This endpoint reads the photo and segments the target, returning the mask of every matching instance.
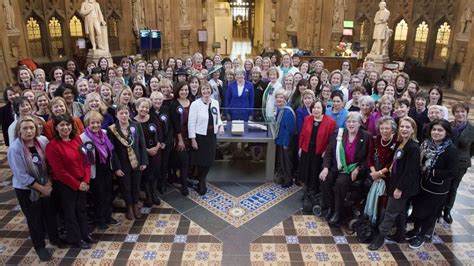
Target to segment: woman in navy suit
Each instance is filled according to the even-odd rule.
[[[229,118],[232,120],[241,120],[248,121],[253,112],[252,109],[254,106],[254,90],[253,86],[251,82],[245,80],[245,70],[241,67],[237,67],[235,70],[235,76],[236,80],[230,83],[226,93],[225,102],[224,107],[228,110],[226,110],[225,114],[230,116]]]

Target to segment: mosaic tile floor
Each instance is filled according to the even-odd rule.
[[[435,227],[435,234],[430,242],[425,243],[420,249],[416,250],[409,248],[407,243],[397,244],[386,241],[386,245],[378,251],[369,251],[366,244],[359,244],[354,234],[350,235],[343,229],[332,227],[322,218],[311,215],[306,215],[299,211],[274,227],[252,242],[250,248],[250,258],[253,265],[274,264],[283,265],[291,263],[311,265],[342,263],[356,263],[360,265],[394,265],[398,264],[449,265],[474,265],[474,207],[472,203],[474,199],[474,170],[470,169],[459,189],[459,195],[453,211],[454,222],[450,225],[441,220]]]
[[[239,197],[236,197],[209,183],[208,190],[205,196],[200,196],[195,191],[191,191],[190,198],[198,204],[204,207],[228,223],[235,227],[239,227],[277,204],[301,189],[302,188],[295,185],[287,189],[283,189],[280,185],[272,183],[266,183]]]
[[[122,264],[135,265],[144,264],[155,265],[178,264],[195,265],[221,265],[223,248],[221,242],[204,229],[177,212],[164,202],[159,208],[146,208],[142,209],[143,217],[134,221],[126,220],[122,212],[115,215],[116,219],[122,220],[122,224],[105,230],[95,230],[94,237],[100,241],[89,250],[71,249],[57,249],[48,245],[49,250],[53,253],[53,260],[48,264],[101,265]],[[0,264],[32,264],[36,265],[40,263],[28,237],[28,231],[25,219],[18,206],[14,200],[0,205]]]

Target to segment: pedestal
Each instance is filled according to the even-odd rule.
[[[389,56],[387,55],[380,55],[368,54],[365,60],[366,61],[371,61],[375,63],[375,68],[378,73],[382,73],[383,72],[385,63],[389,62],[390,60]]]
[[[98,63],[99,58],[103,57],[107,59],[109,63],[109,67],[113,65],[113,62],[111,54],[109,51],[110,50],[93,49],[89,49],[89,51],[87,55],[87,60],[88,62],[93,61],[97,63]]]

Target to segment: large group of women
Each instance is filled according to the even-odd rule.
[[[116,186],[125,204],[125,217],[130,220],[142,218],[141,206],[151,207],[160,204],[159,195],[166,192],[166,183],[176,183],[183,196],[187,196],[192,183],[196,183],[194,188],[201,196],[207,192],[206,177],[216,157],[216,135],[223,133],[223,120],[249,120],[265,123],[274,129],[277,163],[275,181],[285,188],[295,185],[304,185],[303,209],[310,212],[315,206],[331,225],[340,225],[352,217],[346,209],[361,208],[378,226],[377,233],[368,249],[379,249],[387,237],[400,241],[408,238],[412,248],[420,247],[433,229],[436,219],[442,215],[449,224],[459,182],[470,166],[474,128],[468,121],[469,105],[459,102],[452,107],[453,122],[447,122],[449,111],[443,104],[443,91],[436,86],[426,92],[404,72],[386,70],[382,73],[377,72],[372,61],[354,70],[347,60],[338,70],[328,71],[320,60],[303,61],[297,56],[286,55],[241,60],[224,58],[217,54],[210,58],[197,53],[185,59],[169,57],[165,63],[157,59],[133,61],[127,56],[115,65],[104,58],[86,64],[84,70],[73,60],[68,60],[64,67],[56,65],[47,75],[43,69],[20,66],[17,73],[18,84],[4,89],[5,104],[0,113],[5,144],[9,145],[8,159],[13,175],[13,185],[20,205],[26,217],[33,245],[41,260],[49,260],[51,256],[45,248],[46,234],[51,244],[61,247],[68,245],[85,249],[98,241],[91,237],[90,220],[101,231],[120,223],[114,216],[112,201],[117,197]],[[415,227],[406,233],[408,210]],[[64,228],[65,238],[58,233],[57,224]],[[351,195],[359,194],[367,200],[354,200]],[[396,235],[390,235],[392,228],[397,228]]]

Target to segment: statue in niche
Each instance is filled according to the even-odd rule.
[[[102,38],[103,35],[101,27],[106,25],[99,3],[96,2],[96,0],[84,0],[81,6],[79,13],[84,17],[85,27],[85,31],[89,36],[92,46],[93,50],[97,49],[104,50],[108,45],[106,38]]]
[[[374,20],[375,24],[373,35],[374,42],[371,50],[370,54],[377,55],[386,55],[383,48],[384,42],[387,37],[387,31],[389,30],[387,22],[388,22],[390,15],[390,11],[386,9],[386,2],[382,0],[379,4],[379,11],[376,12]]]
[[[343,30],[343,22],[346,9],[347,11],[346,0],[335,0],[335,4],[333,21],[332,25],[333,25],[332,31],[335,32],[342,32]]]
[[[144,12],[143,7],[142,0],[134,0],[132,3],[133,20],[133,24],[134,32],[137,37],[139,37],[139,30],[145,26]]]
[[[180,0],[179,5],[180,3],[180,8],[181,24],[182,22],[181,26],[190,26],[189,15],[189,0]]]
[[[470,33],[472,26],[472,13],[473,13],[470,5],[468,4],[467,4],[463,13],[461,17],[461,29],[460,34],[470,34]]]
[[[297,27],[298,9],[298,0],[291,0],[290,5],[288,21],[286,29],[288,31],[295,32],[297,31]]]
[[[15,16],[11,0],[3,0],[3,8],[5,16],[4,21],[5,19],[6,29],[9,30],[17,30],[17,28],[15,26]]]

